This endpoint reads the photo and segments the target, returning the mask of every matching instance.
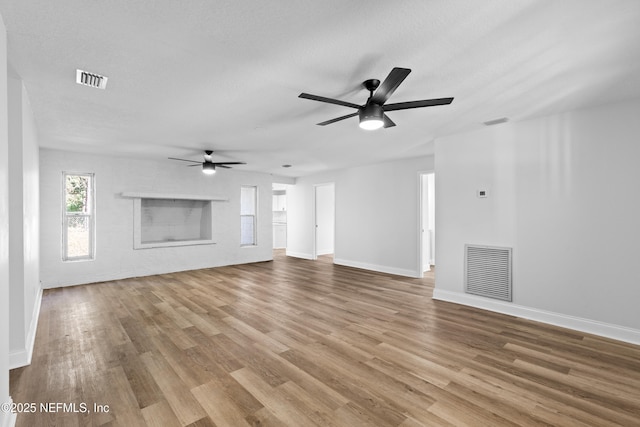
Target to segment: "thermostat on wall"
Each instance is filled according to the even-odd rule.
[[[477,190],[477,196],[480,198],[485,198],[489,195],[488,194],[487,190]]]

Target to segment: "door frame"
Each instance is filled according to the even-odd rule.
[[[417,245],[417,267],[416,271],[417,273],[416,278],[423,278],[424,276],[423,258],[424,252],[423,250],[425,241],[425,225],[423,219],[424,217],[425,201],[423,196],[424,192],[424,186],[423,177],[436,173],[432,170],[417,171],[418,186],[418,198],[417,196],[418,203],[417,214],[418,212],[417,229],[418,240]]]
[[[317,248],[318,240],[317,232],[318,230],[318,188],[325,186],[333,186],[334,208],[332,213],[334,221],[333,233],[334,249],[335,253],[335,182],[325,182],[327,183],[314,184],[313,217],[313,241],[312,256],[312,260],[317,260],[318,256],[318,246]]]

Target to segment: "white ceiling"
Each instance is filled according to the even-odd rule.
[[[433,153],[433,138],[481,127],[483,122],[507,116],[512,121],[640,96],[640,0],[561,0],[537,1],[421,0],[412,1],[276,0],[267,1],[155,0],[0,0],[0,12],[8,30],[9,62],[26,86],[39,132],[41,147],[157,159],[180,156],[200,161],[202,149],[215,149],[214,161],[246,161],[239,169],[260,171],[287,176],[302,176],[325,170]],[[388,113],[398,126],[376,131],[361,131],[356,117],[320,128],[316,123],[353,112],[348,108],[297,98],[301,91],[363,104],[369,94],[358,85],[367,78],[384,79],[394,66],[412,68],[412,72],[391,98],[389,103],[454,96],[452,105]],[[105,92],[75,84],[76,68],[109,76]]]

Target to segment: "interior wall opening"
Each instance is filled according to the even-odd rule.
[[[273,234],[273,246],[274,250],[279,250],[286,249],[287,245],[287,237],[288,233],[287,226],[287,192],[288,184],[272,183],[272,212]]]
[[[314,250],[313,259],[317,259],[318,256],[334,254],[335,238],[335,187],[334,183],[323,184],[315,185],[315,221]]]
[[[435,263],[435,174],[431,172],[427,173],[420,173],[420,209],[420,228],[419,232],[420,236],[420,272],[424,273],[431,270]]]

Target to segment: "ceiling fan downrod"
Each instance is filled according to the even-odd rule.
[[[376,89],[378,88],[380,84],[380,80],[376,79],[369,79],[364,81],[362,85],[370,92],[370,95],[367,104],[371,99]]]

